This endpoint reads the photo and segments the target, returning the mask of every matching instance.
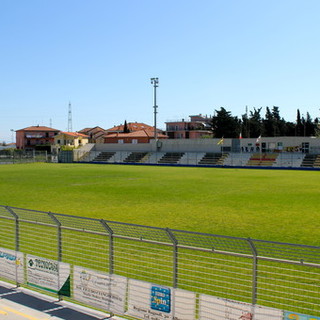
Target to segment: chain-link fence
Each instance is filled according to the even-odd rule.
[[[130,318],[147,319],[255,319],[259,320],[274,319],[283,319],[285,314],[299,313],[314,316],[309,319],[317,319],[320,315],[320,247],[289,244],[207,234],[152,227],[45,212],[34,211],[4,206],[0,206],[1,230],[0,269],[4,266],[1,259],[13,252],[23,253],[24,269],[19,277],[16,263],[16,277],[10,277],[0,272],[0,276],[14,281],[21,285],[53,292],[58,295],[64,295],[75,302],[81,303]],[[62,289],[53,290],[46,282],[49,275],[43,273],[45,267],[53,265],[53,261],[60,262],[70,280],[66,295]],[[32,264],[36,262],[39,266],[38,270]]]
[[[48,160],[48,156],[46,151],[37,151],[31,150],[33,151],[20,150],[12,149],[8,149],[6,150],[0,150],[0,164],[10,164],[21,163],[42,162],[47,162]]]

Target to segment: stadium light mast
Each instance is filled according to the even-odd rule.
[[[15,130],[14,129],[10,129],[11,133],[11,139],[12,141],[10,142],[14,143],[14,132]]]
[[[68,132],[72,132],[72,115],[71,104],[69,101],[68,112]]]
[[[154,111],[154,139],[157,140],[157,109],[158,107],[156,101],[156,89],[158,86],[159,82],[158,78],[151,78],[151,84],[153,84],[154,91],[154,107],[153,105]]]

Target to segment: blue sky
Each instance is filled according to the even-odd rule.
[[[263,116],[266,106],[279,106],[281,116],[290,121],[295,121],[297,108],[303,115],[308,111],[313,118],[320,116],[319,90],[320,58],[320,1],[312,0],[112,0],[0,0],[0,37],[1,41],[0,60],[0,141],[11,142],[11,129],[16,130],[33,125],[44,125],[63,130],[68,129],[68,103],[72,103],[73,131],[98,125],[106,129],[122,123],[137,121],[153,125],[153,90],[150,77],[159,77],[158,100],[158,127],[165,129],[165,122],[184,118],[196,114],[212,115],[215,109],[225,108],[240,117],[248,109],[263,107]]]

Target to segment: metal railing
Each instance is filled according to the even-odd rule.
[[[140,281],[188,291],[196,295],[196,308],[194,319],[200,319],[202,298],[208,296],[272,308],[316,316],[320,316],[320,247],[265,241],[236,237],[232,237],[137,225],[47,212],[43,212],[4,206],[0,206],[0,239],[1,243],[0,247],[70,264],[72,269],[77,266]],[[72,287],[70,299],[77,303]],[[19,285],[28,286],[27,280]],[[253,319],[266,319],[257,316]],[[208,313],[215,313],[214,308]],[[71,271],[71,284],[73,275]],[[218,317],[211,319],[223,319]]]
[[[48,160],[48,156],[46,151],[34,151],[16,150],[11,149],[13,150],[8,149],[10,150],[1,150],[0,153],[0,164],[9,164],[22,163],[43,162],[47,162]]]

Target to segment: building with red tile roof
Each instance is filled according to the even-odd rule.
[[[132,122],[126,123],[119,125],[106,130],[106,134],[102,137],[98,139],[98,142],[103,143],[149,143],[154,137],[154,127],[151,126],[144,123]],[[168,137],[164,134],[163,134],[161,130],[157,129],[157,139],[167,139]]]
[[[152,127],[151,126],[152,130],[148,129],[139,130],[127,133],[119,132],[113,133],[109,133],[103,136],[103,143],[129,143],[133,144],[142,143],[149,143],[151,139],[152,141],[154,138],[154,131]],[[157,139],[166,139],[169,138],[165,135],[161,133],[157,133]]]
[[[150,130],[154,131],[154,127],[151,126],[144,123],[133,122],[129,122],[128,124],[127,122],[127,129],[131,132],[145,130]],[[123,133],[125,129],[125,124],[120,124],[122,125],[115,126],[111,128],[106,130],[106,132],[107,134],[112,133]],[[158,130],[159,132],[162,130]]]
[[[87,135],[88,137],[89,135],[89,142],[92,143],[96,143],[99,138],[105,135],[106,131],[106,130],[98,126],[91,128],[85,128],[77,132]]]
[[[61,132],[55,136],[54,139],[54,143],[52,147],[52,152],[56,153],[61,150],[61,148],[65,147],[76,148],[80,147],[88,143],[89,141],[89,136],[78,132]]]
[[[51,151],[51,145],[54,141],[54,136],[58,134],[60,130],[44,126],[38,126],[32,126],[22,129],[16,131],[16,145],[17,149],[34,150]]]

